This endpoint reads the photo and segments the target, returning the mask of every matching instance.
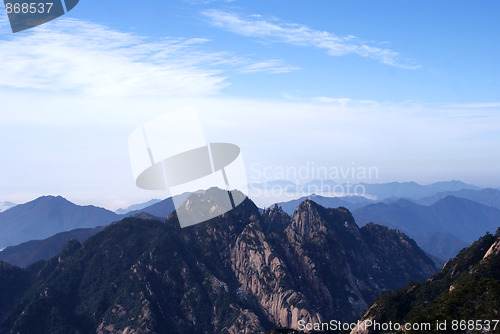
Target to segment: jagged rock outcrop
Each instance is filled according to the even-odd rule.
[[[309,200],[304,201],[291,218],[277,206],[260,212],[248,198],[235,209],[207,222],[181,229],[173,213],[165,222],[131,217],[106,228],[83,243],[72,240],[56,258],[29,267],[25,270],[8,268],[3,272],[24,276],[29,284],[20,286],[0,320],[0,331],[4,333],[29,332],[53,333],[59,331],[67,333],[259,333],[275,327],[297,327],[298,321],[319,322],[334,319],[343,321],[354,320],[381,291],[402,286],[410,279],[425,279],[435,271],[432,262],[411,240],[399,232],[371,224],[359,229],[347,208],[326,209]],[[211,198],[223,190],[211,189],[202,196],[198,194],[187,201],[184,210],[197,210],[196,202],[201,199],[203,208],[217,206]],[[7,287],[0,286],[0,297]]]

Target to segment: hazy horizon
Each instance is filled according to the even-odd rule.
[[[171,197],[167,192],[157,191],[152,192],[158,196],[151,196],[151,191],[141,191],[134,193],[135,197],[130,197],[124,196],[122,200],[101,198],[92,198],[80,197],[76,195],[53,192],[44,193],[24,194],[18,197],[20,200],[17,201],[9,199],[0,198],[0,203],[6,202],[10,202],[17,205],[27,203],[44,196],[60,196],[73,203],[81,206],[92,205],[104,208],[114,212],[120,209],[125,209],[130,206],[145,203],[154,200],[163,200]],[[312,191],[307,194],[301,193],[291,193],[281,197],[279,196],[274,197],[275,200],[264,199],[264,200],[254,197],[250,193],[249,197],[262,207],[267,207],[272,204],[282,201],[287,201],[314,194],[326,197],[333,197],[356,196],[355,194],[331,194]],[[366,182],[358,182],[360,183],[373,184],[402,183],[409,183],[414,182],[421,186],[428,186],[436,183],[445,182],[452,182],[456,181],[464,183],[471,186],[475,186],[481,189],[495,189],[500,190],[500,187],[490,186],[483,187],[475,184],[471,184],[458,180],[443,180],[429,183],[421,183],[413,181]],[[270,180],[256,183],[261,184],[277,182],[291,182],[297,185],[306,184],[309,182],[326,181],[329,180],[311,180],[300,183],[282,179],[283,180]],[[359,194],[369,199],[374,199],[367,196]],[[354,186],[358,183],[349,183]],[[338,184],[346,184],[339,181]]]
[[[494,1],[475,3],[453,3],[438,1],[428,4],[393,1],[383,5],[367,1],[342,3],[321,1],[313,5],[295,1],[283,5],[262,1],[192,1],[176,0],[150,6],[126,0],[117,8],[114,4],[89,0],[81,3],[64,16],[35,28],[12,35],[5,11],[0,12],[0,97],[2,101],[0,136],[3,145],[0,169],[0,200],[20,202],[45,194],[61,194],[79,203],[100,202],[103,206],[117,208],[140,201],[164,196],[160,193],[137,189],[131,169],[127,143],[129,134],[143,123],[172,111],[191,106],[197,108],[207,142],[225,142],[239,145],[246,166],[249,183],[259,179],[257,171],[271,168],[275,179],[277,169],[299,169],[308,163],[322,168],[375,167],[378,171],[376,179],[359,180],[365,182],[413,181],[423,184],[455,179],[482,187],[500,187],[500,96],[500,42],[499,3]]]

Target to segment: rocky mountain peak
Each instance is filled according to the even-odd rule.
[[[181,226],[190,226],[225,214],[237,207],[243,202],[246,197],[247,196],[237,190],[227,191],[213,186],[204,192],[191,194],[181,206],[176,209],[177,217],[180,218]]]
[[[355,223],[352,215],[349,210],[343,207],[333,208],[326,208],[309,199],[306,199],[298,206],[292,217],[292,222],[291,227],[299,234],[305,237],[307,236],[311,237],[318,233],[338,233],[343,234],[346,230],[350,230],[355,233],[359,233],[358,227]]]
[[[263,210],[262,214],[263,220],[263,230],[267,233],[277,232],[279,233],[283,232],[285,228],[289,226],[291,222],[290,216],[283,211],[281,207],[275,204],[270,208],[266,208],[268,209]]]
[[[302,236],[305,236],[309,234],[314,230],[318,229],[325,230],[324,223],[319,211],[320,206],[314,202],[306,198],[302,203],[301,202],[292,216],[292,222],[291,227],[298,233]]]

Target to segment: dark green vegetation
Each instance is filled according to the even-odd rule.
[[[442,322],[446,320],[449,333],[463,333],[467,331],[451,330],[451,320],[491,320],[500,318],[500,234],[497,230],[496,235],[487,234],[459,253],[454,259],[449,261],[442,270],[423,283],[411,283],[406,287],[391,293],[382,294],[361,319],[374,319],[380,322],[386,322],[391,321],[400,323],[409,322],[413,323],[429,322],[435,324],[436,320]],[[500,323],[495,330],[485,331],[491,333],[500,333]],[[445,331],[431,331],[439,334]],[[470,331],[470,333],[479,333],[482,331]]]
[[[347,209],[326,209],[308,200],[302,203],[291,218],[276,206],[261,213],[250,200],[245,200],[238,208],[208,222],[180,230],[175,212],[164,221],[131,217],[109,226],[83,243],[73,240],[66,245],[59,255],[47,261],[40,261],[23,270],[6,264],[0,264],[0,333],[204,333],[260,333],[275,327],[296,327],[297,320],[315,321],[320,319],[354,320],[381,291],[403,286],[410,280],[425,279],[435,272],[432,261],[403,233],[370,223],[360,230]],[[205,195],[204,204],[213,199],[214,193],[221,190],[211,189]],[[191,199],[190,210],[196,210],[197,204]]]

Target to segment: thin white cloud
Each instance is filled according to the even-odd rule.
[[[281,95],[284,99],[292,101],[296,100],[300,100],[300,96],[299,98],[296,93],[284,92],[282,92]]]
[[[257,62],[244,66],[241,70],[241,72],[246,73],[264,72],[269,73],[285,73],[301,69],[295,66],[285,65],[282,61],[278,60],[268,60],[266,61]]]
[[[207,66],[212,62],[220,61],[221,55],[200,52],[196,47],[207,41],[200,39],[175,40],[169,39],[158,42],[150,42],[146,38],[128,33],[119,32],[97,24],[71,19],[60,19],[24,33],[4,36],[0,41],[0,74],[0,86],[54,91],[79,92],[91,95],[168,95],[183,96],[216,94],[228,84],[220,72]]]
[[[261,60],[243,56],[237,56],[229,52],[207,50],[203,47],[209,40],[201,38],[152,40],[146,37],[117,31],[91,22],[63,18],[19,34],[0,34],[0,74],[0,87],[43,90],[55,92],[74,92],[97,96],[113,95],[126,96],[204,96],[218,94],[224,87],[228,86],[227,73],[236,71],[242,73],[258,72],[271,73],[283,73],[298,69],[279,60]],[[2,29],[8,29],[8,24],[5,20],[6,15],[0,15],[0,21]]]
[[[352,99],[348,98],[334,98],[323,96],[319,96],[317,97],[313,97],[312,100],[313,102],[332,103],[337,103],[344,106],[348,103],[352,101]]]
[[[461,109],[473,109],[494,108],[500,108],[500,102],[488,102],[484,103],[472,103],[454,104],[450,104],[444,107],[450,108]]]
[[[338,97],[332,98],[334,97],[321,96],[317,96],[310,99],[312,102],[330,104],[336,104],[340,105],[344,107],[348,105],[351,107],[359,106],[358,107],[369,105],[372,106],[376,106],[380,104],[380,102],[371,100],[357,100],[345,97]]]
[[[375,59],[384,64],[407,69],[416,69],[421,67],[401,58],[399,53],[390,49],[373,46],[366,42],[362,41],[354,36],[338,36],[329,32],[316,30],[304,25],[289,23],[284,23],[277,20],[266,19],[259,15],[254,15],[245,18],[229,12],[212,9],[203,12],[213,25],[218,27],[243,36],[261,38],[290,44],[300,46],[310,46],[322,49],[332,56],[339,56],[351,54],[356,54],[360,56]]]

